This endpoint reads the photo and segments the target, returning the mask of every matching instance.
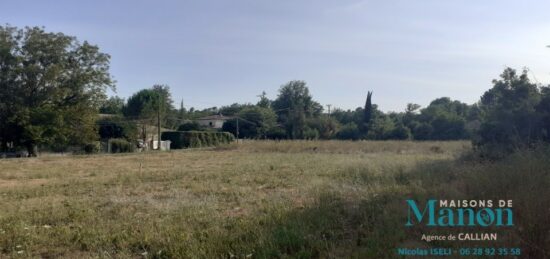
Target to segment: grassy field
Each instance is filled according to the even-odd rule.
[[[464,157],[470,148],[469,142],[408,142],[394,141],[372,142],[318,141],[251,141],[212,149],[113,155],[79,156],[0,160],[0,257],[89,258],[264,258],[268,257],[319,258],[392,258],[395,254],[395,248],[420,245],[416,234],[422,229],[402,227],[406,211],[404,199],[410,197],[421,199],[425,197],[450,198],[488,196],[484,199],[515,198],[519,212],[521,228],[508,233],[502,243],[524,247],[539,259],[548,255],[544,248],[548,243],[548,227],[550,219],[548,209],[550,193],[547,189],[550,179],[546,156],[528,155],[514,157],[502,163],[482,163]],[[541,191],[533,194],[524,190]],[[536,208],[547,210],[537,213]]]

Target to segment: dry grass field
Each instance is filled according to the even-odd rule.
[[[460,156],[471,148],[469,142],[414,142],[392,141],[377,142],[311,141],[247,141],[211,149],[193,149],[167,152],[0,160],[0,257],[86,258],[254,258],[288,257],[299,258],[335,258],[348,257],[377,258],[392,257],[397,246],[405,245],[413,234],[401,227],[404,197],[419,197],[439,193],[455,197],[477,195],[479,190],[498,193],[501,189],[483,187],[484,181],[494,181],[490,177],[468,180],[481,171],[503,171],[498,168],[487,170],[487,165],[470,162],[466,166]],[[548,172],[548,166],[540,166],[534,172]],[[506,180],[495,179],[507,185]],[[547,181],[548,176],[538,175]]]

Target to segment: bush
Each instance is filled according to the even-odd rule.
[[[130,141],[136,139],[138,135],[138,129],[136,124],[132,121],[127,120],[119,116],[109,117],[100,119],[97,123],[98,125],[98,132],[102,140],[103,139],[113,139],[111,138],[117,139],[122,138]]]
[[[434,129],[433,128],[430,124],[426,123],[422,123],[417,125],[413,128],[413,136],[415,140],[428,140],[430,139]]]
[[[217,146],[217,145],[230,143],[234,140],[234,136],[230,133],[226,132],[217,132],[195,131],[168,131],[161,134],[161,139],[171,141],[171,149],[177,149],[199,147]]]
[[[282,139],[286,139],[286,131],[283,129],[279,127],[273,127],[269,129],[268,130],[266,134],[266,138],[271,139],[275,139],[279,140]]]
[[[319,138],[319,132],[315,129],[307,127],[306,128],[303,134],[303,138],[309,140],[315,140]]]
[[[83,146],[83,149],[86,154],[94,154],[99,152],[100,148],[99,143],[88,143]]]
[[[340,127],[340,123],[335,119],[331,117],[326,116],[322,116],[317,118],[312,118],[308,120],[308,127],[312,129],[317,131],[318,135],[318,136],[314,138],[326,139],[329,139],[333,137]],[[306,128],[306,132],[304,132],[304,136],[308,134]],[[303,137],[307,138],[307,136]]]
[[[355,123],[351,122],[352,123],[345,124],[336,135],[337,140],[338,139],[345,140],[358,140],[360,137],[361,133],[359,129]]]
[[[134,145],[128,141],[124,139],[111,139],[109,142],[111,146],[111,153],[120,153],[133,152],[134,150]]]
[[[253,106],[254,107],[246,107],[244,108],[236,114],[239,119],[239,138],[257,139],[262,138],[266,138],[270,129],[276,125],[277,117],[275,113],[269,108],[265,108]],[[229,132],[236,136],[237,121],[236,117],[232,119],[228,120],[223,124],[222,131]]]
[[[387,136],[386,138],[388,139],[405,140],[410,139],[411,135],[410,129],[402,124],[398,124]]]

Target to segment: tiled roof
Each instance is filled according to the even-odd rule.
[[[199,118],[198,120],[226,120],[231,119],[231,117],[220,115],[222,114],[215,114],[217,115],[212,115]]]

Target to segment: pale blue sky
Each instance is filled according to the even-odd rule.
[[[117,81],[117,94],[124,97],[157,83],[170,85],[176,104],[183,98],[186,105],[199,108],[257,101],[257,95],[265,90],[270,98],[276,97],[278,88],[287,81],[298,79],[307,81],[314,98],[319,102],[347,109],[362,106],[368,90],[374,90],[373,100],[383,111],[401,111],[409,101],[425,106],[434,98],[446,96],[469,103],[474,103],[506,66],[518,68],[527,66],[540,83],[550,83],[550,48],[544,47],[550,44],[550,1],[453,1],[449,0],[403,1],[318,0],[299,1],[225,0],[170,1],[102,0],[93,1],[55,0],[0,0],[0,22],[18,26],[45,26],[48,31],[60,31],[98,45],[105,52],[111,54],[111,73]]]

